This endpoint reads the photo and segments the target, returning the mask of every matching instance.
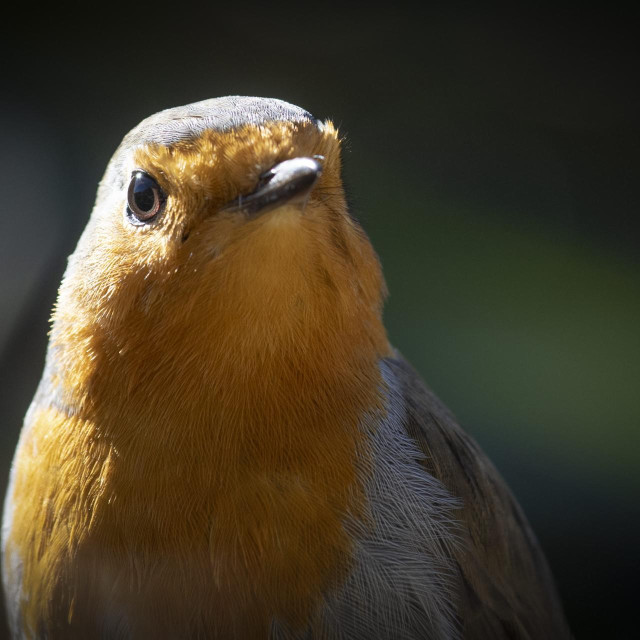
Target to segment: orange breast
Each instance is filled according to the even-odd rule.
[[[318,287],[302,287],[295,277],[271,284],[263,265],[284,269],[278,242],[286,242],[289,219],[268,221],[279,228],[276,236],[267,228],[252,245],[226,255],[227,264],[241,258],[244,266],[227,277],[229,292],[193,300],[190,314],[179,296],[164,296],[162,314],[153,324],[137,306],[127,321],[135,338],[117,340],[88,323],[84,329],[75,314],[65,334],[64,311],[57,311],[62,331],[54,332],[53,341],[89,345],[66,359],[74,365],[54,375],[50,384],[65,398],[78,398],[75,416],[53,407],[37,407],[18,451],[13,499],[15,508],[8,550],[23,559],[23,617],[28,628],[58,629],[63,619],[72,625],[65,637],[88,637],[117,624],[146,637],[168,637],[189,628],[212,637],[265,638],[274,616],[295,628],[309,624],[322,594],[342,580],[349,567],[351,544],[342,526],[346,512],[359,513],[363,498],[355,468],[356,456],[367,456],[360,421],[367,412],[382,411],[381,386],[376,360],[389,349],[375,306],[366,300],[349,307],[339,295],[343,275],[322,264],[297,264],[320,280]],[[175,287],[191,286],[176,278]],[[264,317],[266,305],[276,316]]]
[[[274,123],[227,133],[205,132],[202,137],[170,148],[152,145],[136,150],[135,165],[154,174],[170,196],[165,215],[156,228],[133,232],[122,219],[122,202],[102,198],[66,274],[56,308],[43,396],[56,400],[32,410],[16,456],[8,553],[22,561],[21,615],[25,628],[65,637],[96,637],[103,633],[133,633],[138,637],[198,636],[228,638],[265,638],[274,617],[297,629],[310,624],[323,593],[340,583],[349,569],[352,545],[343,528],[346,513],[360,514],[364,499],[354,462],[368,457],[361,422],[367,413],[382,411],[382,383],[377,363],[390,350],[381,320],[382,275],[372,246],[347,214],[339,174],[339,145],[332,125]],[[323,154],[326,169],[304,211],[285,207],[254,220],[216,214],[231,185],[249,188],[248,167],[267,165],[285,157]]]

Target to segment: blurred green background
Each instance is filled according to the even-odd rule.
[[[539,5],[500,14],[448,4],[411,15],[390,9],[349,12],[311,4],[224,8],[212,5],[176,7],[171,14],[130,5],[125,11],[101,4],[102,15],[81,15],[76,7],[54,17],[29,9],[5,24],[3,90],[0,99],[0,267],[0,415],[0,492],[4,487],[21,422],[40,375],[46,343],[47,319],[65,263],[87,219],[102,171],[123,135],[142,118],[160,109],[220,95],[241,94],[280,97],[336,122],[345,136],[345,177],[352,206],[381,257],[390,291],[385,320],[393,341],[488,452],[523,505],[547,553],[576,638],[634,638],[640,523],[640,397],[640,276],[638,187],[640,142],[637,39],[632,15],[543,10]]]

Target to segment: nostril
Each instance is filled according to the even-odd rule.
[[[268,184],[272,179],[275,174],[271,169],[261,174],[259,178],[257,185],[257,189],[261,188]]]

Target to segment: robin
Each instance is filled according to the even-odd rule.
[[[275,99],[226,96],[164,111],[148,118],[126,136],[107,167],[92,215],[69,264],[59,291],[43,376],[26,417],[12,469],[3,522],[3,570],[6,601],[14,638],[424,639],[483,638],[561,638],[569,635],[549,568],[523,513],[489,460],[387,339],[381,316],[385,287],[378,259],[367,237],[347,209],[341,181],[340,140],[331,121],[320,122],[303,109]]]

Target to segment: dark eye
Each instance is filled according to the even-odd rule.
[[[149,175],[142,171],[135,171],[132,175],[128,190],[128,199],[127,214],[130,221],[135,224],[146,223],[151,221],[160,213],[164,206],[166,200],[166,196],[155,180]]]

